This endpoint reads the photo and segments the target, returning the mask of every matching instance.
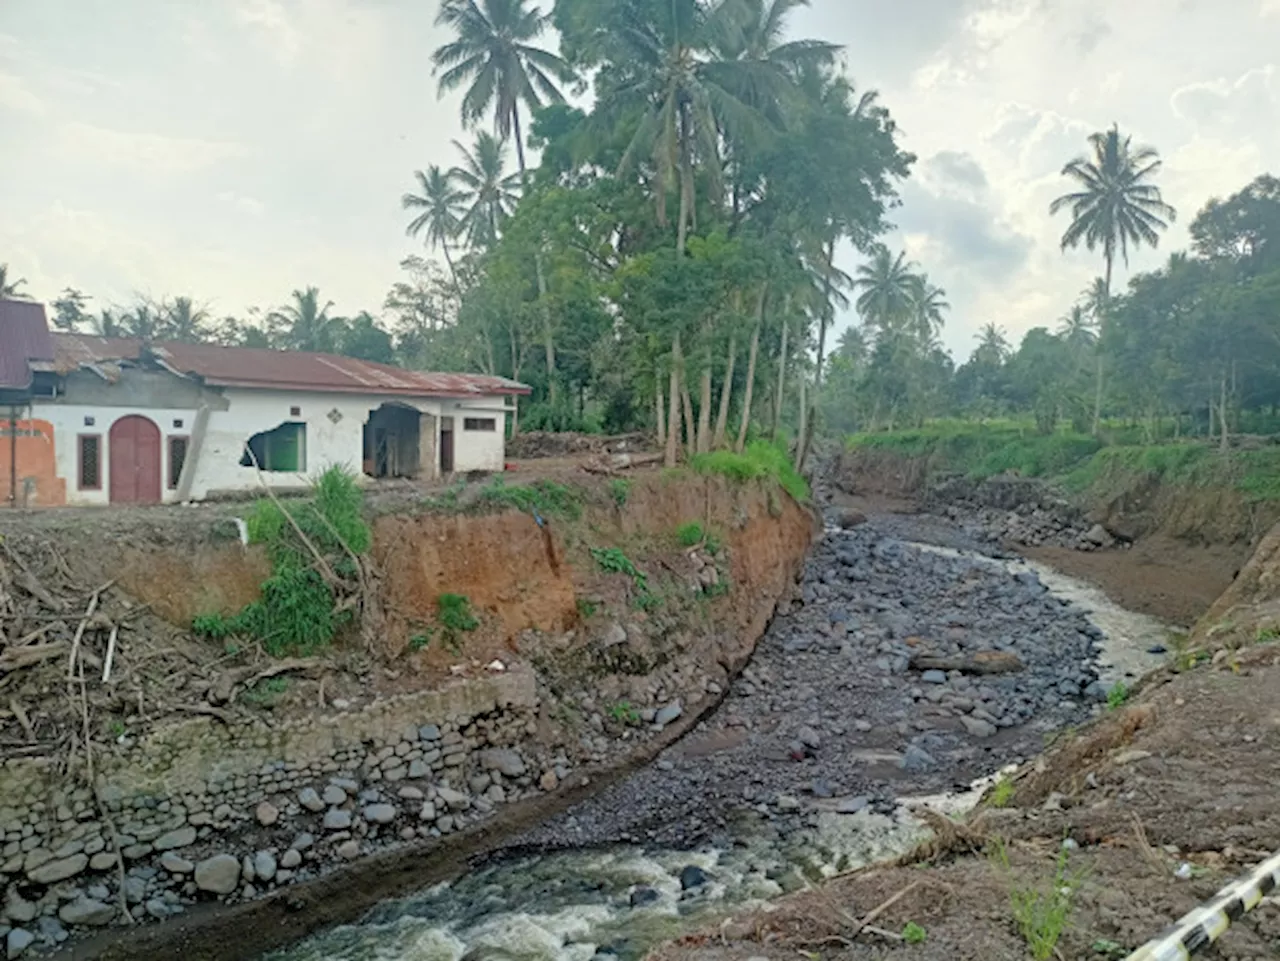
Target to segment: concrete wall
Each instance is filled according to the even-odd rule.
[[[169,437],[189,437],[187,500],[202,500],[212,493],[256,489],[260,483],[254,466],[240,466],[245,444],[252,436],[290,422],[305,423],[305,463],[299,472],[268,472],[263,475],[274,488],[304,487],[315,474],[332,464],[343,465],[360,475],[364,466],[364,427],[372,413],[385,403],[395,403],[428,415],[420,423],[437,431],[434,437],[420,439],[420,450],[431,454],[434,470],[425,480],[438,476],[439,429],[442,416],[454,418],[454,468],[457,472],[502,470],[505,445],[505,415],[502,397],[460,400],[399,398],[387,396],[243,389],[207,390],[167,374],[126,371],[119,384],[108,384],[92,374],[72,374],[64,397],[36,400],[32,411],[47,427],[45,439],[53,442],[57,478],[65,482],[65,504],[98,505],[109,503],[110,428],[118,419],[131,415],[145,416],[158,426],[162,436],[161,453],[162,499],[168,503],[179,499],[179,490],[170,488]],[[83,490],[79,484],[79,435],[100,435],[101,488]],[[468,416],[495,420],[494,431],[466,430]],[[47,483],[36,503],[58,503],[63,494]],[[26,477],[26,458],[19,454],[19,474]]]

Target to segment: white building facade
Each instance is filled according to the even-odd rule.
[[[430,481],[460,473],[501,471],[504,467],[506,419],[527,387],[505,379],[480,375],[428,374],[328,355],[195,345],[150,345],[71,334],[54,334],[58,383],[52,394],[33,398],[28,412],[33,429],[50,438],[61,502],[71,505],[188,502],[260,489],[264,483],[278,490],[302,488],[327,467],[337,464],[372,483],[379,478],[407,478]]]

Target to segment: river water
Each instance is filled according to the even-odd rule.
[[[833,875],[905,853],[928,834],[911,812],[924,804],[945,814],[971,809],[998,772],[993,772],[966,792],[926,798],[903,798],[894,817],[864,810],[851,814],[823,813],[804,840],[782,839],[745,819],[731,846],[690,851],[656,850],[624,845],[505,860],[405,898],[383,903],[359,924],[335,928],[263,961],[588,961],[593,958],[635,961],[656,945],[734,909],[745,910]],[[1167,628],[1157,620],[1120,608],[1095,587],[1039,564],[965,554],[976,561],[1002,566],[1012,574],[1034,571],[1054,595],[1075,605],[1106,635],[1098,669],[1104,684],[1131,683],[1164,659],[1147,651],[1167,638]],[[950,549],[916,543],[922,549],[954,555]],[[702,881],[685,889],[684,881]]]

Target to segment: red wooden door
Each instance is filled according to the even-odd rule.
[[[112,426],[109,433],[109,500],[113,503],[130,503],[153,504],[161,502],[161,435],[158,426],[147,418],[135,414],[118,419]]]

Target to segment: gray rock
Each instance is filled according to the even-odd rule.
[[[286,869],[291,870],[299,866],[302,861],[302,856],[300,852],[292,848],[285,852],[280,861],[280,866]]]
[[[791,812],[800,809],[800,803],[798,799],[789,795],[779,795],[776,800],[776,806],[779,811],[784,812]]]
[[[219,854],[202,861],[195,866],[194,879],[198,890],[224,895],[232,893],[238,886],[241,874],[241,862],[235,857],[228,854]]]
[[[270,881],[275,877],[277,869],[277,862],[275,857],[269,850],[260,850],[254,854],[254,870],[257,878],[264,881]]]
[[[909,745],[899,762],[899,768],[912,773],[923,773],[936,767],[937,762],[933,757],[921,748],[915,745]]]
[[[627,643],[628,638],[625,628],[620,624],[616,622],[611,622],[604,635],[601,640],[602,646],[606,648],[614,647]]]
[[[435,742],[441,740],[441,733],[439,727],[433,724],[422,725],[418,730],[419,737],[422,741],[431,742]]]
[[[47,942],[60,944],[68,940],[69,935],[62,923],[55,916],[47,915],[39,918],[36,923],[39,936]]]
[[[117,862],[117,858],[115,852],[105,852],[105,851],[93,855],[90,860],[90,870],[99,871],[107,870],[115,866]]]
[[[398,810],[394,805],[385,803],[367,805],[362,811],[362,815],[366,821],[376,824],[389,824],[395,820],[398,815]]]
[[[161,866],[167,871],[174,874],[190,874],[194,869],[194,863],[188,860],[175,853],[167,852],[161,856],[160,861]]]
[[[167,851],[186,847],[194,843],[197,837],[197,828],[190,826],[185,826],[163,834],[154,841],[153,848],[157,851]]]
[[[260,825],[265,826],[272,826],[278,821],[280,814],[278,809],[268,801],[263,801],[257,807],[255,811],[255,816]]]
[[[496,770],[505,777],[516,778],[524,775],[527,769],[524,760],[517,751],[508,749],[492,749],[481,752],[480,759],[481,766],[486,770],[492,771]]]
[[[360,855],[360,845],[359,841],[353,839],[343,843],[337,848],[336,852],[339,857],[345,860],[356,860]]]
[[[419,817],[424,822],[433,822],[437,816],[436,808],[433,802],[429,801],[424,801],[422,805]]]
[[[352,824],[352,816],[350,812],[341,809],[333,808],[326,812],[323,821],[323,827],[327,830],[332,831],[349,830]]]
[[[429,776],[431,769],[429,765],[422,760],[416,759],[411,761],[408,767],[408,777],[412,780],[422,780]]]
[[[797,732],[797,739],[806,747],[812,750],[817,750],[821,745],[821,738],[817,731],[812,728],[806,726],[800,728]]]
[[[305,851],[314,845],[315,839],[312,834],[305,832],[296,836],[290,846],[299,851]]]
[[[675,701],[665,706],[658,710],[655,716],[654,723],[660,726],[665,726],[673,722],[682,716],[683,708],[680,701]]]
[[[870,804],[870,799],[864,796],[842,799],[837,806],[837,812],[841,814],[855,814],[868,808]]]
[[[644,886],[636,887],[630,894],[629,901],[631,907],[641,907],[658,902],[661,896],[659,892],[652,887]]]
[[[437,794],[440,800],[452,810],[456,811],[460,810],[464,810],[469,807],[471,802],[469,797],[465,794],[444,786],[437,787]]]
[[[144,908],[149,916],[158,920],[161,920],[169,916],[171,910],[164,900],[158,898],[149,899],[145,904]]]
[[[705,885],[709,879],[705,871],[701,868],[695,865],[687,865],[681,871],[679,877],[682,890],[688,891]]]
[[[132,904],[141,903],[145,897],[147,885],[147,879],[137,875],[130,875],[125,879],[123,887],[127,903]],[[110,896],[103,888],[101,892],[95,891],[89,891],[91,896],[103,901]]]
[[[972,736],[985,739],[993,736],[997,733],[997,728],[986,721],[970,716],[965,716],[960,718],[962,724],[968,733]]]
[[[35,942],[35,935],[22,928],[14,928],[8,934],[6,940],[6,951],[8,961],[13,961],[21,956]]]
[[[116,915],[116,908],[97,900],[85,897],[80,897],[60,907],[58,914],[59,919],[66,924],[77,925],[102,926],[110,923]]]
[[[89,864],[89,857],[81,853],[67,858],[49,862],[27,872],[27,876],[32,882],[40,884],[52,884],[75,876],[81,873]]]
[[[326,804],[314,788],[308,787],[298,793],[298,801],[303,807],[312,812],[317,813],[325,809]]]
[[[37,916],[38,908],[36,904],[27,900],[14,888],[10,888],[7,896],[4,915],[7,919],[19,924],[30,922]]]
[[[324,803],[330,806],[339,806],[345,803],[348,799],[347,792],[342,788],[333,784],[329,784],[324,790],[322,797]]]
[[[947,683],[947,677],[946,673],[940,670],[927,670],[922,673],[921,677],[922,683],[942,685]]]

